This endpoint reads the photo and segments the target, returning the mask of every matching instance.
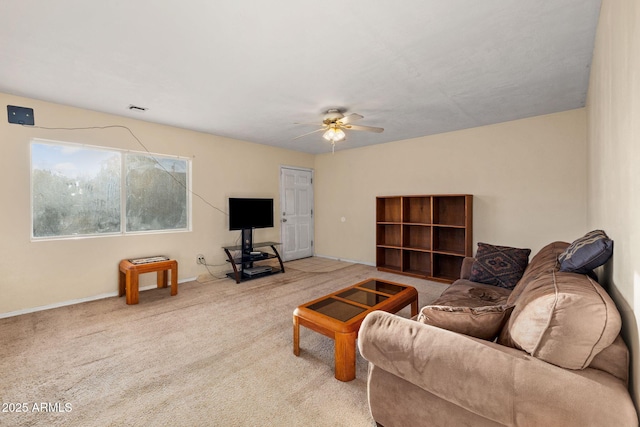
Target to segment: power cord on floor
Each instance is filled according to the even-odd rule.
[[[218,267],[226,265],[227,264],[216,264],[218,265],[213,264],[209,264],[203,263],[205,264],[200,264],[202,265],[206,268],[209,275],[217,279],[222,279],[229,278],[225,275],[221,277],[213,273],[212,273],[209,267]]]
[[[225,275],[222,277],[218,276],[212,273],[209,267],[218,267],[227,266],[229,262],[227,262],[220,264],[208,264],[205,259],[203,255],[198,256],[201,257],[204,262],[199,262],[199,264],[204,266],[212,277],[219,279],[224,279],[229,277]],[[235,240],[235,245],[238,245],[241,239],[241,235]],[[233,255],[232,254],[233,258],[237,257],[237,253],[240,251],[235,251]]]

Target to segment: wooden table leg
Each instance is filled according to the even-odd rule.
[[[160,288],[165,288],[167,287],[168,277],[168,272],[165,268],[165,270],[161,270],[157,272],[157,287]]]
[[[357,331],[350,333],[335,333],[335,379],[346,382],[355,379],[355,343],[357,335]]]
[[[418,313],[418,298],[416,295],[416,299],[411,302],[411,317],[413,317],[417,315]]]
[[[119,297],[124,296],[126,293],[126,275],[124,271],[120,270],[119,271]]]
[[[139,287],[138,272],[131,270],[127,270],[126,275],[126,303],[129,305],[138,304],[139,291]]]
[[[170,295],[173,296],[177,295],[178,291],[178,265],[176,261],[172,266],[171,271],[171,291]]]
[[[293,352],[295,356],[299,356],[300,352],[299,341],[299,323],[298,318],[294,313],[293,318]]]

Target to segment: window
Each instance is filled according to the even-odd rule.
[[[72,144],[65,144],[33,140],[31,144],[32,204],[32,235],[33,239],[105,235],[132,232],[167,231],[183,231],[189,229],[190,205],[189,191],[190,160],[181,158],[129,152]]]
[[[170,230],[187,228],[187,171],[188,161],[179,159],[165,158],[141,154],[126,154],[126,231]]]

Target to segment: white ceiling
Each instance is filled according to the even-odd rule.
[[[336,145],[338,150],[410,138],[584,107],[600,2],[596,0],[458,0],[352,1],[151,0],[1,0],[0,5],[0,92],[40,99],[248,141],[312,153],[330,152],[331,148],[318,133],[293,141],[294,137],[315,129],[295,122],[320,122],[324,111],[335,106],[365,116],[358,124],[386,128],[383,134],[348,131],[347,140]],[[130,104],[149,108],[145,113],[128,110]],[[36,125],[45,120],[35,111]]]

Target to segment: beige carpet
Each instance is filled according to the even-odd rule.
[[[333,340],[301,327],[301,356],[292,355],[292,311],[297,305],[370,277],[384,278],[416,286],[420,293],[420,304],[424,305],[438,296],[446,285],[379,272],[372,267],[354,264],[331,272],[315,273],[288,268],[286,273],[237,284],[229,279],[181,284],[178,296],[170,297],[168,289],[154,289],[140,293],[140,305],[127,306],[123,298],[112,298],[4,319],[0,319],[0,369],[1,373],[0,394],[3,403],[26,404],[27,413],[0,412],[0,425],[21,426],[372,426],[366,399],[366,360],[357,355],[357,379],[346,384],[333,378]],[[43,404],[49,412],[33,412]],[[408,307],[399,314],[409,316]]]

